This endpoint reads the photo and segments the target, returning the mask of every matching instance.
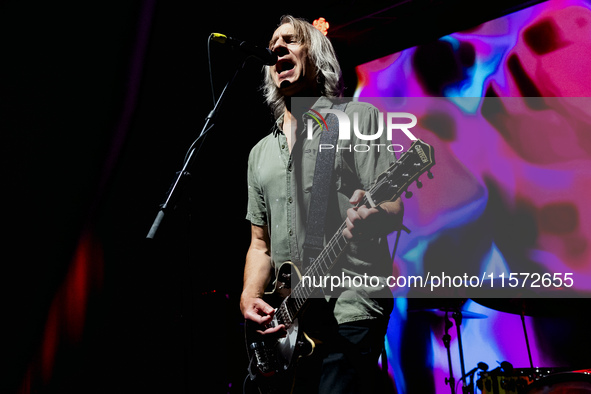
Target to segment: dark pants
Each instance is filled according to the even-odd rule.
[[[312,355],[301,359],[297,368],[294,394],[325,394],[374,393],[380,386],[382,379],[378,365],[378,359],[382,351],[387,327],[387,320],[382,319],[366,320],[338,325],[334,326],[323,335],[322,343],[318,345]]]

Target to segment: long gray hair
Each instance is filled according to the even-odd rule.
[[[279,25],[290,24],[293,26],[295,33],[295,38],[300,44],[304,45],[310,58],[316,69],[317,79],[321,95],[328,97],[341,97],[343,93],[344,88],[341,70],[334,49],[330,40],[311,24],[304,19],[296,18],[290,15],[286,15],[281,18]],[[284,112],[285,106],[285,97],[281,95],[271,76],[270,66],[265,66],[264,73],[264,79],[262,87],[265,99],[272,111],[276,119]]]

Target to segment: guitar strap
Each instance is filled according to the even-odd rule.
[[[305,268],[310,265],[323,249],[324,245],[325,224],[329,193],[332,185],[334,162],[338,140],[338,117],[331,112],[326,119],[327,130],[323,130],[320,139],[319,146],[323,144],[329,144],[335,147],[335,149],[318,150],[315,166],[310,205],[309,207],[305,241],[303,247],[303,264]],[[337,110],[344,111],[347,103],[333,104],[332,108]]]

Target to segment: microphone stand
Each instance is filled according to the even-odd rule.
[[[226,84],[220,96],[214,105],[214,107],[207,116],[205,123],[200,134],[190,147],[185,159],[182,169],[177,173],[166,196],[148,233],[146,238],[150,239],[154,238],[158,229],[166,214],[175,207],[177,201],[190,176],[190,171],[194,165],[198,152],[208,131],[215,127],[213,122],[219,111],[227,92],[240,72],[245,67],[247,58],[242,61],[241,66],[237,68],[233,76]]]

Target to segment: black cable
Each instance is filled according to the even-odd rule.
[[[214,87],[213,78],[211,56],[211,39],[214,34],[209,34],[207,42],[207,55],[208,63],[209,77],[211,92],[212,101],[214,106],[216,105],[215,91]],[[213,123],[196,138],[193,142],[187,151],[184,158],[183,163],[186,163],[190,153],[195,147],[195,146],[201,139],[205,139],[206,133],[213,127]],[[200,146],[197,150],[199,151]]]
[[[211,53],[210,54],[211,40],[212,35],[211,33],[208,37],[207,49],[208,57],[208,61],[209,75],[211,91],[213,103],[215,106],[216,101],[214,88],[212,72]]]
[[[186,163],[191,152],[195,147],[195,146],[200,140],[205,139],[207,133],[210,129],[214,127],[214,124],[211,124],[208,128],[203,131],[193,142],[187,151],[184,158],[183,163]],[[201,141],[201,145],[197,148],[196,149],[197,152],[199,152],[200,148],[203,143],[203,141]]]

